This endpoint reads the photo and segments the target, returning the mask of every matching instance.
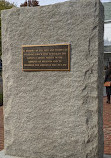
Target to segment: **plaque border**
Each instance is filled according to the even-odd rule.
[[[26,71],[24,72],[28,71],[30,72],[33,71],[70,71],[70,50],[71,44],[67,43],[63,44],[50,44],[36,45],[22,45],[22,71]],[[23,69],[23,47],[28,47],[41,46],[52,46],[55,45],[53,46],[60,45],[67,45],[68,47],[68,69]]]

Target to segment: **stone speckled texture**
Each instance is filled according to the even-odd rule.
[[[102,74],[103,68],[103,26],[104,22],[103,15],[103,7],[99,0],[79,0],[77,1],[70,1],[53,5],[31,8],[15,8],[10,10],[2,11],[2,37],[3,59],[3,77],[4,109],[5,119],[4,117],[5,131],[5,153],[9,155],[34,158],[103,158],[103,142],[102,119],[102,90],[103,78]],[[22,72],[22,45],[60,44],[61,43],[71,43],[71,72],[54,71],[48,72],[49,71],[41,72]]]

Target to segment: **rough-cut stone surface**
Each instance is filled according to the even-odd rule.
[[[5,120],[4,118],[5,126],[5,151],[8,155],[35,158],[103,158],[103,142],[102,119],[102,87],[103,79],[102,75],[103,67],[103,26],[104,22],[103,15],[103,7],[99,0],[78,0],[76,1],[70,1],[53,5],[31,8],[16,8],[2,12],[2,35],[3,57],[3,78],[4,108]],[[22,72],[22,52],[21,45],[56,44],[59,43],[71,43],[71,72]]]

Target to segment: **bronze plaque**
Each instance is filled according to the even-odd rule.
[[[30,45],[32,46],[25,45],[27,46],[22,46],[23,52],[23,71],[70,71],[70,44],[54,44],[50,45]]]

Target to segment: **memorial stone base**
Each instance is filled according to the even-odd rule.
[[[13,156],[5,155],[5,151],[3,150],[1,151],[0,152],[0,158],[24,158],[22,157],[17,157]]]
[[[5,151],[3,150],[1,151],[0,152],[0,158],[25,158],[23,157],[17,157],[13,156],[5,155]],[[111,158],[111,155],[104,155],[104,157],[102,158]]]

